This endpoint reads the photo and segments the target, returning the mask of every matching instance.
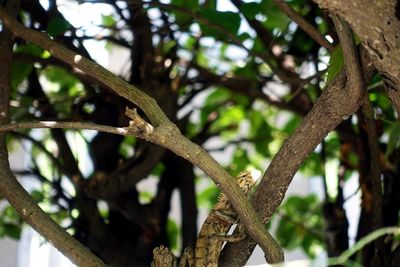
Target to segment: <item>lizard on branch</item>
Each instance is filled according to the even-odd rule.
[[[219,256],[223,246],[224,242],[237,242],[245,237],[244,229],[242,225],[238,224],[240,234],[236,235],[228,235],[229,230],[233,224],[238,223],[238,219],[237,213],[231,205],[225,194],[221,193],[216,204],[203,224],[197,239],[195,251],[193,256],[193,252],[190,248],[186,248],[179,264],[180,267],[188,266],[191,267],[213,267],[218,265]],[[243,171],[236,178],[239,185],[246,195],[250,193],[254,186],[254,181],[251,175],[250,171]],[[154,259],[162,256],[158,253],[162,251],[157,247],[154,251]],[[152,264],[152,267],[172,267],[165,265],[157,265],[155,259]],[[163,250],[165,254],[165,248],[163,247]]]

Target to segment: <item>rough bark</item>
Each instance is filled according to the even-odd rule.
[[[328,133],[336,128],[343,119],[347,118],[359,108],[364,97],[365,90],[359,86],[354,86],[353,82],[349,83],[350,77],[346,79],[346,70],[343,70],[324,90],[322,94],[314,106],[291,136],[286,140],[271,162],[254,194],[252,202],[257,212],[264,222],[268,221],[281,203],[285,195],[287,189],[295,174],[307,157],[323,139]],[[224,266],[240,266],[246,263],[256,244],[249,237],[244,240],[233,244],[228,244],[225,248],[220,263]],[[365,80],[371,79],[373,72],[373,68],[369,61],[366,51],[361,51],[362,72]],[[228,255],[238,255],[234,260],[228,257]]]
[[[362,46],[366,48],[371,56],[371,60],[384,79],[388,93],[399,118],[400,110],[400,66],[397,61],[400,57],[400,21],[395,0],[373,1],[353,0],[355,1],[337,0],[313,0],[323,8],[327,9],[331,12],[338,14],[349,23],[354,31],[362,39]]]

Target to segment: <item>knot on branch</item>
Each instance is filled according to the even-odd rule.
[[[127,107],[126,106],[125,115],[131,119],[127,128],[127,131],[130,132],[134,133],[136,135],[145,135],[147,136],[153,133],[154,129],[154,127],[143,119],[137,112],[137,109],[131,109]]]

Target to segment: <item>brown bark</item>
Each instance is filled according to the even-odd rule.
[[[397,1],[393,0],[377,1],[372,1],[356,0],[352,1],[340,0],[313,0],[322,7],[339,15],[349,23],[356,34],[361,38],[363,47],[365,47],[371,56],[372,63],[379,71],[385,82],[388,94],[399,117],[400,111],[400,64],[397,63],[400,56],[400,22],[398,14],[396,10],[396,5]]]
[[[253,197],[253,204],[257,212],[264,222],[268,221],[281,203],[288,187],[298,169],[308,156],[330,131],[334,130],[338,126],[341,121],[357,111],[364,97],[365,90],[352,81],[352,76],[346,77],[346,70],[343,70],[325,89],[320,97],[314,106],[291,136],[284,143],[279,151],[272,160],[261,181]],[[225,248],[220,263],[224,266],[241,266],[245,263],[256,245],[249,237],[244,240],[233,244],[228,244]],[[369,80],[372,76],[373,72],[373,68],[368,62],[368,58],[364,51],[361,52],[362,72],[365,80]],[[238,255],[234,261],[226,255]]]

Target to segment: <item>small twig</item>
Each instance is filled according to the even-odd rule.
[[[334,46],[330,43],[328,42],[326,38],[324,38],[318,30],[302,16],[298,14],[295,10],[283,0],[274,0],[275,4],[292,20],[305,32],[315,41],[330,52],[334,51]]]
[[[355,87],[356,88],[360,88],[364,89],[364,82],[360,65],[357,48],[354,40],[352,32],[348,24],[344,22],[336,15],[332,14],[331,16],[335,26],[340,42],[342,46],[343,54],[345,61],[345,66],[349,85],[348,89]]]
[[[284,212],[278,210],[277,215],[281,217],[281,219],[287,220],[288,222],[293,224],[296,227],[310,233],[312,235],[318,240],[321,242],[324,242],[324,239],[323,232],[317,230],[309,227],[304,224],[305,223],[294,219],[290,216]]]
[[[145,121],[144,119],[139,116],[136,109],[131,109],[127,107],[126,106],[125,115],[131,119],[128,129],[136,133],[139,129],[139,131],[145,133],[143,134],[149,135],[154,132],[154,127],[150,124]]]
[[[346,197],[343,201],[343,203],[347,202],[348,201],[352,198],[357,195],[361,188],[360,185],[355,191]]]
[[[400,228],[396,227],[385,227],[387,228],[382,228],[375,231],[367,235],[361,239],[356,243],[349,249],[344,252],[338,257],[329,259],[328,264],[329,266],[334,265],[340,265],[345,264],[350,257],[354,254],[359,251],[364,247],[375,240],[385,235],[390,234],[399,235],[400,233]]]
[[[62,165],[60,161],[49,151],[46,148],[41,142],[35,139],[27,134],[22,133],[14,131],[12,131],[11,134],[17,138],[24,139],[29,141],[46,155],[51,161],[64,175],[68,176],[68,172],[65,169],[64,165]]]

